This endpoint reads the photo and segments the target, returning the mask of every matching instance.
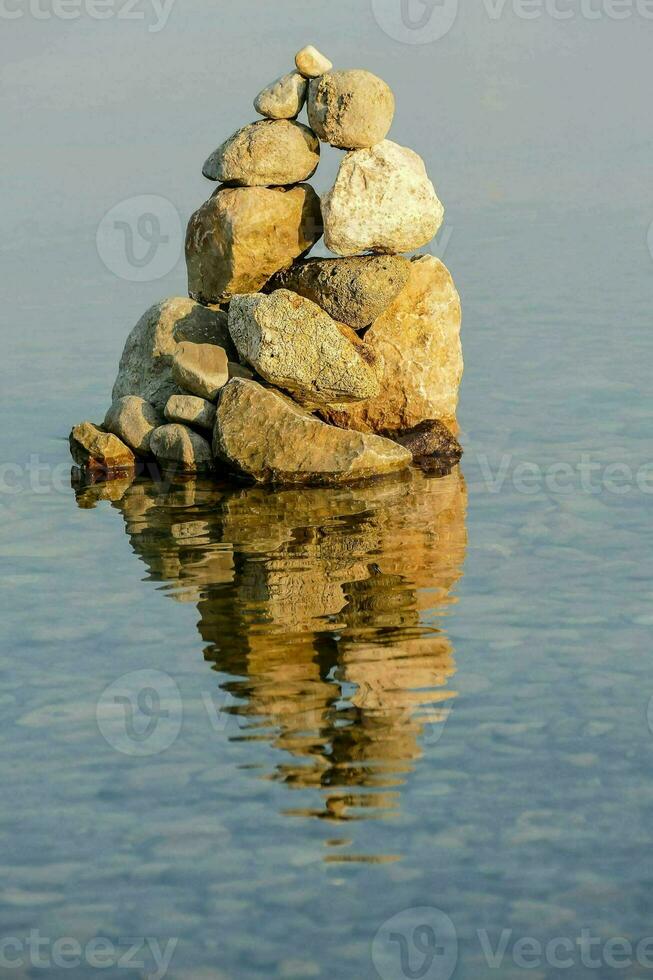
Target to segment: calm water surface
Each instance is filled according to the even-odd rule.
[[[446,258],[462,290],[466,365],[460,417],[466,454],[461,467],[441,480],[417,473],[367,487],[277,491],[191,481],[166,485],[141,479],[74,491],[67,480],[67,431],[81,418],[101,418],[126,332],[149,301],[183,290],[183,270],[147,287],[118,283],[101,270],[91,243],[55,238],[35,246],[48,276],[47,293],[23,290],[23,252],[6,248],[9,299],[22,299],[20,326],[6,340],[4,459],[16,465],[3,475],[2,591],[3,601],[0,913],[3,937],[92,938],[178,940],[167,975],[174,979],[449,977],[457,953],[456,977],[649,976],[645,967],[584,966],[520,968],[511,950],[521,937],[577,939],[586,927],[604,941],[622,935],[635,943],[653,933],[651,864],[653,713],[650,463],[651,262],[644,217],[634,213],[558,213],[534,207],[452,215],[454,231]],[[2,977],[95,976],[89,966],[39,968],[24,960],[22,967],[3,966]],[[456,928],[432,956],[425,907],[441,910]],[[111,963],[99,975],[140,978],[155,967]],[[511,929],[505,959],[493,970],[484,954],[483,935],[494,948]],[[406,909],[393,944],[373,939],[386,921]],[[74,295],[66,271],[76,262]],[[410,955],[402,967],[400,934]]]

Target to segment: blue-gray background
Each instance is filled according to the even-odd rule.
[[[365,977],[403,975],[371,954],[372,939],[383,922],[402,910],[434,906],[452,916],[460,944],[457,977],[525,975],[509,953],[498,972],[484,961],[477,930],[486,928],[495,947],[501,934],[576,940],[585,925],[604,938],[650,936],[652,734],[649,726],[651,601],[650,454],[651,295],[653,263],[647,237],[653,216],[651,80],[652,21],[638,7],[560,3],[570,19],[478,3],[462,2],[450,30],[429,43],[405,43],[379,26],[401,4],[331,1],[324,3],[175,0],[167,18],[142,1],[130,12],[117,0],[107,19],[54,17],[52,6],[5,1],[0,20],[2,140],[2,488],[3,696],[1,936],[22,938],[32,926],[51,938],[136,935],[180,938],[170,977]],[[311,40],[340,67],[365,67],[385,77],[397,95],[397,114],[390,136],[422,154],[448,214],[434,249],[452,270],[463,299],[466,371],[460,413],[469,499],[467,561],[445,624],[456,655],[458,700],[441,738],[429,745],[406,780],[394,819],[352,822],[342,834],[321,822],[282,815],[295,804],[285,786],[257,778],[277,757],[265,741],[238,743],[208,725],[200,696],[208,682],[194,604],[176,603],[150,581],[129,546],[119,515],[106,504],[82,511],[62,484],[71,423],[102,418],[126,333],[149,303],[186,289],[179,232],[161,279],[133,282],[130,264],[102,261],[95,240],[109,209],[143,195],[163,196],[179,214],[179,229],[210,189],[199,173],[203,160],[233,129],[254,118],[250,100],[264,84],[291,67],[294,51]],[[156,667],[172,675],[186,696],[183,735],[161,757],[135,760],[110,749],[98,733],[94,707],[104,687],[126,672]],[[591,490],[576,476],[563,492],[543,475],[528,494],[514,474],[519,463],[577,466],[585,454],[598,466]],[[400,856],[396,863],[325,862],[325,837],[349,837],[353,855]],[[327,149],[314,183],[322,192],[333,178],[340,154]],[[555,977],[561,972],[545,961],[526,976]],[[44,975],[25,963],[7,976]],[[578,957],[562,976],[586,975]],[[504,463],[506,476],[495,488],[488,478]],[[604,957],[592,975],[615,975]],[[621,976],[649,975],[632,964]],[[104,975],[141,976],[125,967]],[[624,463],[615,481],[605,467]]]

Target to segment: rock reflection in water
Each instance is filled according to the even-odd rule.
[[[225,728],[228,737],[254,741],[261,738],[284,752],[272,776],[292,787],[316,790],[313,804],[287,811],[337,821],[375,817],[398,805],[397,791],[421,753],[420,741],[425,731],[437,733],[454,693],[449,684],[455,671],[452,646],[445,633],[428,621],[442,613],[462,572],[466,538],[464,481],[458,469],[439,479],[416,471],[392,481],[352,488],[270,490],[256,487],[235,489],[193,480],[168,486],[145,480],[98,485],[77,492],[79,506],[91,506],[104,497],[122,512],[133,549],[148,567],[151,579],[164,582],[172,598],[197,604],[205,658],[221,675],[221,687],[229,696],[223,710],[239,716],[239,725]]]

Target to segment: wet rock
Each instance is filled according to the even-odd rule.
[[[164,414],[167,420],[212,431],[215,420],[215,405],[206,399],[197,396],[180,394],[171,396],[166,405]]]
[[[296,184],[306,180],[314,173],[319,163],[320,151],[319,142],[312,130],[302,124],[285,119],[273,120],[266,119],[255,122],[242,128],[214,151],[204,164],[203,175],[209,179],[240,186],[272,186]]]
[[[233,297],[229,311],[229,330],[241,358],[253,367],[262,378],[294,395],[305,404],[313,406],[370,398],[379,393],[379,385],[371,360],[366,359],[361,348],[344,335],[338,324],[313,302],[288,290],[280,289],[269,295],[253,294]]]
[[[292,72],[282,76],[261,91],[254,101],[255,111],[271,119],[293,119],[299,114],[306,100],[308,82],[299,72]]]
[[[213,469],[213,457],[209,442],[197,433],[183,424],[171,423],[162,426],[155,430],[150,441],[151,450],[162,467],[179,470],[190,473],[196,473],[207,472]]]
[[[80,467],[87,470],[107,475],[128,471],[135,467],[135,458],[131,449],[112,433],[107,432],[89,421],[85,421],[72,429],[69,438],[71,454],[75,463]]]
[[[135,452],[140,455],[145,455],[149,453],[151,433],[164,422],[160,414],[151,403],[136,395],[127,395],[115,400],[107,412],[104,421],[104,428],[117,436]]]
[[[342,160],[334,186],[322,199],[325,241],[330,250],[341,255],[351,255],[365,251],[396,253],[408,252],[423,246],[436,234],[442,223],[444,210],[427,175],[423,160],[414,151],[387,140],[373,147],[349,153]]]
[[[265,287],[266,291],[282,288],[289,289],[315,302],[334,319],[359,330],[371,324],[388,306],[406,285],[411,270],[408,260],[400,256],[355,256],[347,258],[334,259],[312,258],[296,263],[288,269],[276,274]]]
[[[356,70],[330,71],[311,81],[309,85],[307,109],[309,124],[322,141],[343,149],[355,149],[371,147],[385,139],[392,123],[395,109],[395,100],[391,89],[383,80],[368,71]]]
[[[210,401],[216,400],[219,390],[229,381],[228,358],[224,349],[216,345],[181,342],[173,355],[172,375],[175,382],[182,390]]]
[[[407,467],[412,459],[409,451],[387,439],[338,429],[324,423],[275,390],[266,388],[252,381],[234,379],[222,390],[218,403],[213,445],[215,456],[241,475],[262,483],[299,484],[337,484],[396,472]]]
[[[312,78],[317,77],[333,68],[331,61],[322,54],[312,45],[307,45],[298,52],[295,57],[295,63],[298,70],[301,74],[307,78]]]
[[[461,445],[447,426],[439,420],[430,419],[419,423],[409,429],[398,432],[386,432],[387,436],[410,451],[414,461],[428,469],[432,467],[447,472],[461,459],[463,452]]]
[[[137,395],[151,403],[158,412],[162,413],[170,396],[181,392],[172,377],[173,356],[180,341],[216,344],[225,348],[232,359],[238,359],[228,332],[226,312],[208,308],[186,297],[174,297],[155,304],[140,319],[127,338],[120,362],[118,374],[113,387],[112,402],[126,395]]]
[[[236,293],[257,292],[273,274],[286,267],[312,247],[323,233],[319,198],[310,185],[301,184],[290,189],[276,188],[221,188],[191,216],[186,237],[186,252],[190,296],[204,303],[226,302]]]
[[[365,334],[365,342],[377,358],[382,394],[360,405],[341,405],[327,410],[324,415],[335,424],[373,432],[388,432],[408,429],[427,419],[439,419],[448,424],[454,423],[463,365],[460,337],[461,311],[459,297],[450,274],[442,262],[434,256],[419,256],[410,263],[410,278],[405,288],[383,314],[372,325]]]

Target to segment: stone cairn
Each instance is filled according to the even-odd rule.
[[[461,304],[448,269],[433,255],[402,256],[425,246],[439,230],[445,213],[418,153],[386,139],[396,109],[393,93],[383,80],[364,70],[338,70],[311,45],[296,54],[296,68],[260,91],[253,104],[263,118],[240,129],[209,156],[202,173],[219,186],[190,218],[185,245],[190,298],[169,298],[149,309],[130,333],[123,352],[109,410],[101,426],[86,421],[71,431],[71,452],[83,479],[107,478],[153,460],[166,470],[233,476],[269,484],[336,484],[398,472],[416,461],[425,468],[444,473],[457,463],[462,451],[452,432],[463,365],[460,341]],[[320,162],[320,141],[346,151],[333,186],[320,200],[308,182]],[[336,258],[306,258],[321,236]],[[306,103],[309,126],[296,121]]]

